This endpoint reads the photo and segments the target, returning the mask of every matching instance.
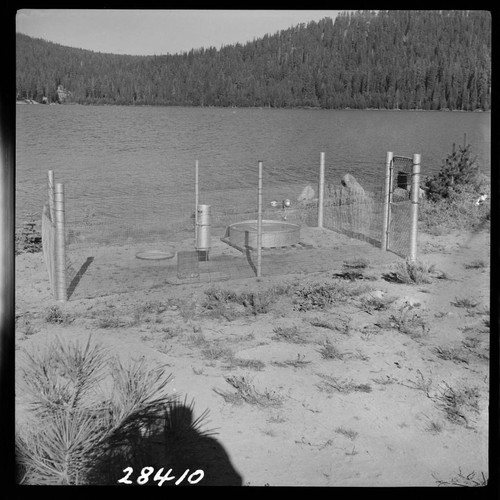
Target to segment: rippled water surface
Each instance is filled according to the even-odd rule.
[[[327,182],[338,184],[345,173],[352,173],[362,185],[370,187],[383,184],[386,151],[405,156],[421,153],[423,175],[435,173],[451,150],[453,143],[462,144],[465,136],[484,171],[490,171],[490,113],[331,110],[96,106],[67,106],[17,105],[16,110],[16,203],[17,223],[27,213],[39,214],[46,199],[47,170],[53,170],[57,182],[64,183],[67,203],[74,218],[91,213],[96,217],[117,218],[146,210],[166,218],[183,216],[194,204],[194,164],[199,161],[200,203],[221,203],[228,207],[249,202],[241,193],[256,191],[258,160],[262,160],[264,168],[264,195],[295,197],[304,185],[317,183],[321,151],[325,153]]]

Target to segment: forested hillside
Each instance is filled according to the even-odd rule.
[[[340,14],[335,20],[329,18],[296,26],[250,42],[217,48],[211,47],[174,55],[136,56],[106,54],[67,47],[20,34],[16,34],[16,90],[18,99],[32,99],[38,102],[71,102],[86,104],[297,107],[414,109],[489,110],[491,97],[491,15],[485,11],[378,11]]]

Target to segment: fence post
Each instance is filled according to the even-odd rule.
[[[51,222],[54,223],[54,175],[53,170],[49,170],[48,173],[48,197],[49,211]]]
[[[195,242],[199,241],[198,240],[198,214],[199,194],[199,183],[198,179],[199,173],[199,164],[197,159],[195,162]]]
[[[67,301],[66,278],[66,264],[65,231],[65,217],[64,194],[64,185],[59,183],[55,184],[54,197],[55,232],[55,290],[56,300],[61,301]]]
[[[420,170],[421,154],[414,154],[413,159],[411,183],[411,207],[410,246],[410,260],[415,262],[417,255],[417,244],[418,222],[418,207],[420,195]]]
[[[321,151],[320,158],[320,172],[319,177],[318,200],[318,228],[323,228],[323,222],[324,188],[325,164],[325,153]]]
[[[257,273],[257,277],[261,276],[262,245],[262,169],[262,162],[260,159],[258,162],[258,205],[257,228]]]
[[[392,182],[393,156],[393,152],[387,152],[386,157],[386,165],[385,180],[384,195],[383,214],[382,235],[381,248],[383,251],[387,251],[388,239],[389,224],[390,212],[390,194]]]

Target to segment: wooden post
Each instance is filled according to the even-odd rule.
[[[417,245],[418,223],[418,208],[420,193],[420,170],[421,154],[414,154],[413,157],[412,176],[411,181],[411,212],[410,241],[410,260],[415,261],[417,257]]]
[[[195,241],[197,245],[198,239],[198,214],[199,194],[199,183],[198,179],[199,173],[199,165],[198,160],[196,160],[195,165]]]
[[[48,201],[50,218],[52,223],[54,224],[54,175],[53,170],[49,170],[48,173]]]
[[[392,186],[393,155],[393,152],[387,152],[386,159],[386,170],[385,177],[384,198],[383,215],[382,232],[381,250],[387,251],[390,213],[390,194]]]
[[[261,277],[262,246],[262,171],[263,173],[262,161],[258,160],[258,205],[257,228],[257,277]]]
[[[325,164],[325,153],[321,151],[320,158],[320,172],[319,177],[318,200],[318,228],[323,228],[323,222],[324,188]]]
[[[61,301],[66,301],[67,299],[66,279],[65,224],[64,190],[64,185],[59,183],[55,184],[54,197],[55,231],[55,290],[56,300]]]

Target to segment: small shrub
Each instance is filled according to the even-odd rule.
[[[295,291],[295,295],[294,306],[296,310],[303,311],[324,309],[332,305],[336,302],[345,302],[351,298],[362,294],[370,290],[370,286],[347,283],[337,280],[332,282],[312,283],[305,285]]]
[[[235,388],[238,392],[234,393],[222,392],[216,389],[213,390],[219,394],[228,402],[235,404],[239,404],[242,402],[263,407],[274,407],[281,406],[284,397],[273,392],[268,391],[267,389],[263,392],[258,391],[248,380],[241,376],[231,376],[229,377],[225,377],[226,382]]]
[[[381,378],[381,377],[375,379],[371,379],[377,384],[382,385],[387,385],[395,383],[397,380],[392,377],[388,375],[386,375],[385,378]]]
[[[363,298],[361,301],[361,305],[363,310],[369,313],[376,311],[380,311],[387,310],[390,306],[396,299],[395,297],[371,297],[367,298]]]
[[[352,440],[356,439],[359,433],[353,430],[342,428],[344,427],[337,427],[335,430],[336,433],[343,435],[349,439]]]
[[[345,268],[364,269],[369,266],[369,260],[364,258],[357,258],[346,261],[344,261],[343,265]]]
[[[297,354],[297,358],[293,360],[289,360],[284,362],[273,362],[273,364],[277,366],[284,367],[291,366],[295,368],[300,368],[306,366],[306,365],[312,363],[309,361],[305,361],[305,356],[300,354]]]
[[[412,261],[408,259],[404,263],[398,262],[395,267],[395,270],[384,275],[383,278],[387,281],[406,284],[426,284],[432,282],[432,274],[436,267],[419,261]]]
[[[227,358],[228,363],[227,368],[232,369],[233,367],[246,368],[254,370],[259,371],[263,370],[266,364],[260,360],[252,359],[246,359],[240,358],[233,356]]]
[[[233,354],[232,350],[229,348],[221,346],[217,344],[208,344],[201,352],[205,358],[213,360],[220,359],[228,359],[232,358]]]
[[[324,359],[342,359],[344,355],[330,342],[327,340],[323,345],[318,351]]]
[[[324,374],[319,374],[322,380],[318,386],[321,390],[325,390],[328,392],[336,391],[341,393],[362,392],[371,392],[372,390],[370,384],[359,384],[351,380],[344,380]]]
[[[37,253],[42,251],[42,238],[41,233],[37,228],[38,225],[35,219],[35,214],[27,214],[28,220],[24,223],[22,228],[16,231],[15,236],[15,254],[18,255],[22,253]]]
[[[465,308],[469,309],[477,307],[479,304],[479,302],[477,302],[469,298],[459,298],[455,297],[455,299],[451,304],[456,307],[459,308]]]
[[[426,428],[426,430],[432,434],[437,434],[443,431],[443,426],[440,422],[432,421],[431,421]]]
[[[206,297],[202,307],[213,315],[216,314],[223,316],[230,320],[241,314],[234,306],[243,306],[245,312],[256,315],[268,313],[273,305],[281,295],[287,295],[290,291],[290,285],[277,285],[263,291],[247,291],[239,293],[230,290],[226,290],[215,287],[205,290]]]
[[[65,322],[65,316],[61,310],[58,306],[51,306],[47,312],[45,318],[46,322],[54,324],[61,324]]]
[[[119,318],[113,313],[108,313],[104,316],[97,319],[97,327],[102,329],[115,328],[120,328],[126,326],[127,323],[123,320]]]
[[[488,263],[481,259],[477,260],[475,260],[469,263],[464,265],[465,269],[482,269],[487,267],[488,265]]]
[[[454,476],[449,480],[443,480],[439,479],[433,474],[434,479],[435,479],[438,486],[453,487],[484,487],[488,486],[488,481],[484,473],[482,471],[479,477],[474,470],[470,473],[465,475],[459,467],[458,475]]]
[[[438,346],[433,350],[439,358],[445,360],[450,360],[456,363],[463,363],[468,364],[468,360],[465,354],[462,349],[458,348],[443,348]]]
[[[432,379],[430,378],[426,380],[424,376],[420,370],[417,371],[418,376],[416,380],[410,380],[406,381],[411,385],[404,384],[406,383],[399,382],[400,385],[403,385],[412,389],[419,390],[425,393],[429,397],[432,384]]]
[[[324,320],[320,318],[316,318],[309,321],[312,326],[333,330],[337,330],[337,326],[334,324],[328,321]]]
[[[304,343],[305,341],[296,325],[288,327],[283,327],[279,326],[274,328],[273,331],[275,335],[273,336],[273,340],[283,341],[293,343]]]
[[[480,392],[478,387],[474,387],[462,386],[458,388],[454,388],[444,382],[439,388],[439,393],[432,398],[445,413],[447,419],[454,423],[468,425],[471,418],[470,414],[478,413],[479,409],[478,405]]]
[[[388,325],[393,328],[395,328],[401,333],[409,336],[412,338],[419,338],[427,335],[430,329],[425,320],[418,313],[414,313],[410,307],[404,307],[399,312],[399,314],[391,315],[388,321]]]

